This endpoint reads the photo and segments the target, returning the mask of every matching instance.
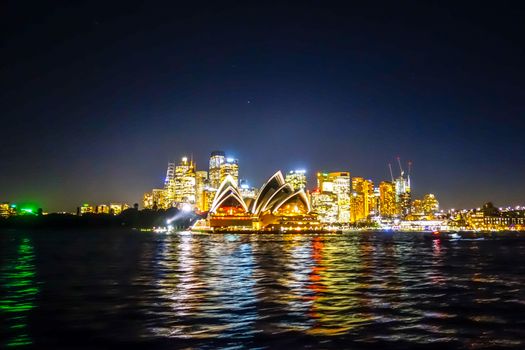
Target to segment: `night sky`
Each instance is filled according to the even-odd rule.
[[[499,205],[525,204],[525,9],[522,1],[472,2],[417,1],[355,2],[223,2],[163,2],[55,1],[9,1],[2,6],[0,116],[0,201],[34,201],[47,210],[74,210],[79,203],[141,202],[142,193],[162,184],[168,161],[192,154],[200,169],[206,169],[210,151],[220,148],[239,160],[241,176],[257,187],[278,169],[305,168],[312,189],[316,170],[346,171],[378,181],[389,179],[388,162],[395,163],[395,157],[413,161],[412,183],[415,196],[434,192],[444,208],[477,207],[489,200]]]

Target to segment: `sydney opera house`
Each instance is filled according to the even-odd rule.
[[[255,198],[244,199],[241,194],[234,179],[230,176],[226,177],[218,189],[206,218],[199,220],[191,229],[195,231],[217,232],[230,231],[321,231],[322,227],[314,214],[312,214],[309,199],[303,189],[295,190],[290,184],[286,183],[281,171],[278,171],[263,185]]]

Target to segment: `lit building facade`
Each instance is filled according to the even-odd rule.
[[[146,209],[153,209],[154,204],[156,205],[153,200],[153,196],[151,192],[148,192],[144,193],[142,201],[143,201],[143,207]]]
[[[116,203],[110,203],[109,206],[109,213],[113,215],[119,215],[123,211],[130,208],[128,204]]]
[[[422,206],[423,212],[426,215],[430,215],[432,216],[436,214],[439,210],[439,203],[437,199],[434,194],[426,194],[423,198],[422,202]]]
[[[350,172],[332,172],[328,174],[331,181],[333,185],[333,193],[337,196],[338,216],[337,222],[341,223],[350,223],[350,207],[351,185]]]
[[[167,195],[165,190],[163,189],[153,189],[152,192],[153,207],[164,209],[170,208],[172,206],[173,200],[170,200]]]
[[[317,181],[319,193],[315,194],[316,198],[311,202],[316,211],[321,211],[320,218],[322,218],[323,222],[332,222],[333,218],[333,206],[330,201],[334,202],[337,209],[336,218],[334,222],[343,223],[350,223],[351,181],[349,172],[317,172]]]
[[[203,196],[202,200],[203,206],[200,210],[204,212],[208,211],[211,207],[212,203],[217,191],[217,189],[210,187],[206,187],[203,192]]]
[[[94,211],[98,214],[105,214],[118,215],[123,211],[129,208],[129,205],[125,204],[117,203],[111,203],[109,204],[100,204],[96,207],[96,211]]]
[[[209,186],[208,177],[208,171],[196,171],[195,174],[196,177],[195,182],[195,204],[198,210],[205,211],[206,206],[205,201],[205,197],[204,190]]]
[[[91,214],[95,213],[95,208],[92,206],[86,203],[87,204],[83,204],[79,209],[79,211],[80,215]]]
[[[396,198],[395,185],[391,182],[384,181],[379,184],[379,215],[384,218],[391,218],[395,217],[397,213],[396,208]]]
[[[0,217],[2,217],[6,218],[12,216],[16,214],[16,205],[12,204],[11,204],[8,202],[2,202],[4,203],[0,203]]]
[[[339,210],[337,202],[337,195],[332,192],[321,192],[320,189],[312,192],[310,196],[311,200],[312,209],[317,215],[320,222],[327,224],[333,224],[338,222],[338,216]]]
[[[221,183],[221,166],[226,160],[225,153],[222,151],[213,151],[210,156],[209,165],[209,177],[210,187],[217,189]]]
[[[317,175],[317,187],[319,191],[324,192],[333,192],[333,184],[329,177],[329,174],[324,172],[318,172]]]
[[[410,214],[411,208],[411,194],[410,177],[408,176],[405,177],[403,170],[400,176],[395,180],[396,202],[397,206],[396,210],[398,215],[403,216]]]
[[[238,160],[236,159],[230,158],[226,158],[224,162],[220,165],[220,180],[221,184],[226,178],[226,177],[231,176],[237,185],[238,187],[239,173],[239,169]]]
[[[467,215],[467,219],[468,227],[475,230],[499,231],[504,230],[525,230],[525,210],[521,209],[511,210],[513,209],[499,209],[493,206],[492,203],[486,203],[482,208],[470,211]]]
[[[175,163],[169,162],[167,168],[166,175],[164,183],[164,204],[169,207],[173,206],[175,199],[175,170],[176,168]],[[156,205],[159,205],[158,201]]]
[[[248,182],[245,180],[241,180],[239,181],[240,183],[239,190],[242,197],[245,201],[248,199],[254,199],[257,195],[258,191],[257,188],[250,186]]]
[[[370,214],[370,210],[373,206],[374,194],[374,183],[370,180],[366,180],[361,177],[353,177],[352,180],[352,188],[351,201],[350,205],[351,209],[350,222],[355,223],[367,221]]]
[[[162,189],[152,189],[152,191],[148,192],[143,195],[143,204],[144,208],[149,209],[157,210],[158,209],[166,209],[172,206],[173,200],[169,201],[166,195],[166,190]]]
[[[101,204],[97,206],[96,211],[99,214],[110,214],[110,207],[106,204]]]
[[[370,216],[374,217],[378,217],[380,216],[379,212],[380,198],[380,192],[379,187],[374,187],[373,194],[371,197],[370,212]]]
[[[183,157],[181,161],[175,168],[175,192],[174,201],[178,204],[186,203],[191,204],[195,204],[196,194],[196,180],[195,167],[193,162],[189,161],[187,157]]]
[[[286,175],[285,179],[286,183],[289,183],[294,189],[295,190],[306,189],[307,181],[306,175],[306,171],[304,170],[290,170]]]

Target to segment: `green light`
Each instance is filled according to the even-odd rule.
[[[6,321],[6,325],[10,330],[11,337],[0,341],[0,348],[7,347],[12,347],[27,346],[32,344],[32,340],[28,328],[28,318],[30,311],[36,307],[35,302],[36,295],[40,292],[36,281],[35,254],[31,239],[25,238],[19,244],[16,256],[10,260],[8,258],[8,263],[0,267],[0,290],[8,292],[0,300],[0,317]]]
[[[31,208],[23,208],[20,210],[26,213],[33,213],[33,209]]]

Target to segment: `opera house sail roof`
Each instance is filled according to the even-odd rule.
[[[217,214],[226,210],[230,210],[229,212],[233,215],[232,209],[235,208],[235,213],[240,214],[240,213],[247,214],[249,213],[248,207],[243,199],[234,179],[230,174],[225,179],[221,184],[218,189],[209,211],[210,214]]]
[[[278,171],[265,182],[257,195],[248,205],[242,196],[235,181],[231,176],[227,176],[218,189],[204,223],[200,221],[196,226],[209,228],[210,230],[221,229],[263,230],[267,227],[276,227],[283,228],[284,223],[298,227],[307,224],[310,229],[316,225],[316,220],[310,213],[311,209],[309,199],[304,190],[294,190],[290,184],[286,183],[281,171]]]

